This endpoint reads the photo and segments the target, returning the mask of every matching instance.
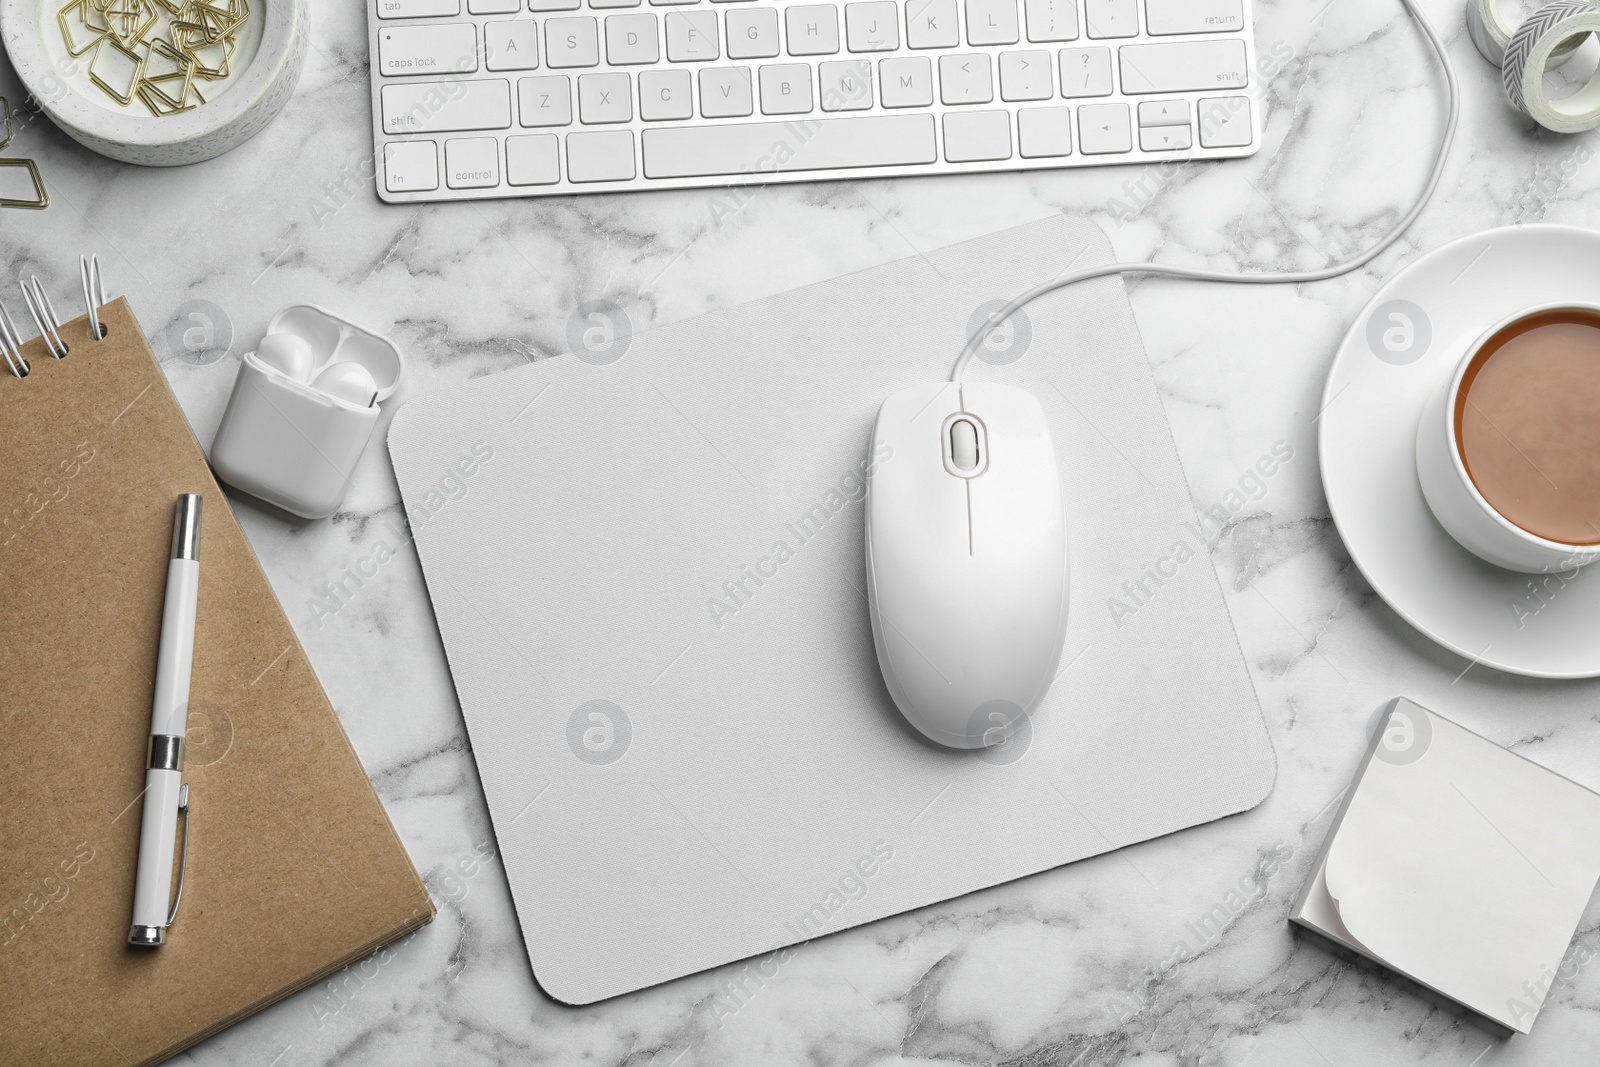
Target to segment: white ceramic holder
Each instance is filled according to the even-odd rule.
[[[175,166],[203,161],[230,151],[262,130],[281,110],[292,95],[304,65],[309,25],[304,0],[252,0],[253,17],[262,22],[236,60],[242,64],[205,104],[179,114],[157,117],[135,107],[122,108],[97,98],[86,74],[93,50],[76,57],[67,56],[55,18],[61,0],[0,0],[0,38],[23,86],[48,117],[71,137],[97,153],[122,161],[147,166]]]
[[[296,305],[279,312],[269,324],[267,335],[286,333],[304,340],[311,353],[308,377],[314,379],[339,364],[357,364],[370,374],[376,392],[369,403],[355,403],[274,369],[252,352],[245,355],[212,446],[211,463],[218,477],[235,487],[303,518],[318,519],[333,514],[344,500],[358,462],[381,416],[378,402],[391,396],[398,386],[404,366],[399,350],[390,340],[312,305]]]

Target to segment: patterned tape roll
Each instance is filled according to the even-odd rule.
[[[1481,54],[1496,67],[1502,67],[1506,48],[1515,28],[1509,24],[1499,8],[1503,0],[1466,0],[1466,24],[1469,36]],[[1582,36],[1563,41],[1552,53],[1548,67],[1556,68],[1570,60],[1582,43]]]
[[[1555,132],[1569,133],[1589,130],[1600,126],[1600,70],[1580,89],[1568,97],[1552,101],[1544,93],[1543,76],[1556,49],[1573,38],[1582,39],[1587,33],[1600,32],[1600,9],[1586,0],[1556,0],[1534,12],[1514,33],[1507,44],[1502,69],[1502,84],[1511,103],[1543,126]]]

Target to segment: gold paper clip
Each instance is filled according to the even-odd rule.
[[[104,13],[89,0],[73,0],[58,12],[58,23],[61,29],[68,55],[72,57],[80,56],[96,46],[110,31],[109,25],[105,22]],[[76,9],[80,12],[75,24],[95,35],[85,43],[79,43],[73,31],[74,21],[70,14]],[[96,26],[90,15],[99,15],[101,24]]]
[[[103,91],[120,103],[126,105],[131,103],[142,79],[148,52],[142,56],[126,47],[115,35],[104,37],[96,48],[88,68],[91,81]],[[97,68],[108,44],[112,50],[133,66],[126,80],[126,90],[120,90],[107,82]]]
[[[0,207],[35,209],[43,209],[49,206],[49,198],[36,164],[30,159],[20,159],[0,158],[0,168],[22,168],[27,171],[36,192],[33,199],[20,199],[0,197]],[[5,132],[4,140],[0,142],[0,151],[4,151],[10,145],[13,138],[12,114],[8,100],[0,96],[0,112],[3,112]]]

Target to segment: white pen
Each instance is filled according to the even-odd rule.
[[[193,655],[199,579],[198,556],[202,497],[185,493],[178,497],[160,634],[140,838],[129,944],[154,947],[164,944],[182,896],[189,826],[189,789],[181,779]],[[184,818],[183,849],[177,896],[169,902],[179,813]]]

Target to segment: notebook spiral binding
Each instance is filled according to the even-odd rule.
[[[69,355],[69,348],[60,335],[61,321],[37,275],[19,278],[19,284],[27,309],[50,355],[59,360]],[[80,274],[84,301],[93,339],[102,341],[106,334],[97,312],[107,301],[97,255],[80,258]],[[25,378],[32,368],[23,356],[21,335],[8,309],[0,302],[0,351],[11,374],[18,378]]]

